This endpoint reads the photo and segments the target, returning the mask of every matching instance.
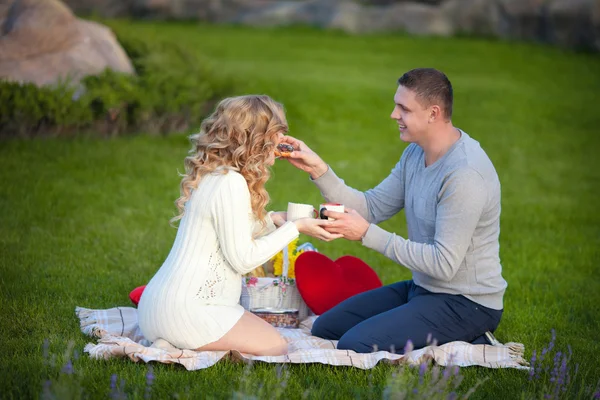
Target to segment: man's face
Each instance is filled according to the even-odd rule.
[[[429,109],[423,106],[416,98],[415,92],[401,85],[399,85],[394,97],[395,106],[390,118],[397,121],[400,133],[400,140],[411,143],[414,142],[418,143],[423,137],[427,130],[429,115]]]

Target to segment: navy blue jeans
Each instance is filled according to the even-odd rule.
[[[503,311],[490,309],[474,302],[461,295],[454,295],[442,293],[433,293],[415,284],[411,280],[399,282],[353,296],[318,317],[313,325],[312,334],[325,339],[339,340],[337,348],[353,350],[360,353],[372,352],[374,348],[402,353],[407,341],[411,340],[415,348],[425,347],[434,340],[439,344],[455,341],[462,341],[481,344],[488,343],[484,335],[486,331],[494,331],[499,324]]]

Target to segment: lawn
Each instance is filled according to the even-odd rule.
[[[564,397],[590,398],[600,378],[600,271],[600,214],[598,210],[600,191],[600,114],[597,103],[600,80],[600,57],[537,46],[471,39],[414,38],[401,35],[354,36],[303,28],[263,29],[186,24],[109,21],[114,30],[179,42],[211,58],[221,71],[234,75],[244,93],[266,93],[285,104],[291,133],[307,142],[353,187],[365,190],[377,184],[395,164],[406,144],[400,143],[396,126],[390,118],[396,79],[411,67],[430,66],[446,71],[455,88],[454,123],[480,142],[494,163],[502,184],[501,255],[504,276],[508,282],[503,320],[496,334],[499,340],[525,343],[527,358],[550,343],[552,328],[556,333],[556,349],[573,353],[569,364],[577,373]],[[127,295],[132,288],[147,282],[165,259],[176,233],[167,223],[173,212],[188,142],[184,135],[161,137],[139,135],[108,140],[88,138],[0,141],[0,344],[0,392],[4,398],[37,398],[48,378],[64,390],[83,390],[90,398],[107,398],[113,373],[125,381],[125,392],[131,397],[144,397],[148,365],[125,360],[95,361],[80,353],[89,339],[80,333],[74,307],[105,308],[130,305]],[[387,381],[397,368],[383,364],[370,371],[314,365],[291,366],[283,372],[289,376],[282,385],[281,371],[273,365],[244,366],[226,361],[205,370],[188,372],[177,366],[155,365],[151,397],[228,398],[236,389],[251,396],[259,391],[251,386],[262,382],[264,397],[315,398],[381,398]],[[460,371],[465,378],[458,392],[464,393],[483,378],[488,378],[471,398],[541,398],[553,384],[550,374],[530,381],[527,372],[469,367]],[[306,175],[282,161],[277,163],[268,186],[272,200],[271,209],[284,209],[288,201],[319,204],[321,197]],[[407,269],[356,243],[340,240],[329,243],[313,242],[320,251],[333,258],[346,254],[356,255],[372,266],[386,284],[411,277]],[[70,341],[74,343],[73,376],[59,373]],[[402,235],[407,235],[402,213],[381,225]],[[43,356],[47,338],[49,357]]]

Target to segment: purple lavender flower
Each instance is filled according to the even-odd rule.
[[[551,351],[554,347],[554,346],[556,339],[556,333],[555,329],[552,329],[551,331],[552,337],[551,342],[550,342],[548,347],[548,351]]]
[[[445,368],[443,372],[443,380],[447,380],[450,376],[450,368]]]
[[[49,340],[46,338],[43,343],[43,357],[46,361],[49,357]]]
[[[148,371],[146,375],[146,379],[145,398],[148,399],[151,397],[151,387],[155,378],[153,372],[153,367],[149,365]]]
[[[404,354],[405,354],[413,350],[414,348],[413,342],[409,339],[408,339],[404,348]]]
[[[567,356],[563,357],[558,376],[558,382],[559,384],[563,384],[568,376],[567,363]]]
[[[61,372],[67,374],[65,375],[69,375],[73,374],[74,370],[73,367],[72,362],[70,359],[63,367]]]
[[[422,385],[424,381],[424,377],[427,367],[426,363],[424,362],[423,361],[420,365],[419,370],[419,386],[421,386]]]
[[[532,380],[536,371],[535,364],[536,366],[536,350],[533,350],[533,352],[531,360],[531,366],[529,374],[529,380]]]
[[[149,366],[148,371],[146,375],[146,384],[149,388],[151,386],[154,380],[153,367],[151,366]]]
[[[115,390],[117,386],[117,379],[118,379],[116,374],[112,374],[111,376],[110,385],[111,390]]]
[[[600,390],[598,391],[595,393],[594,392],[593,399],[600,399]]]
[[[458,397],[458,395],[454,392],[452,392],[448,395],[447,400],[456,400]]]

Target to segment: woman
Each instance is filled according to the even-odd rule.
[[[241,276],[265,262],[298,236],[299,232],[327,240],[338,238],[321,228],[329,221],[308,218],[287,222],[285,213],[267,213],[264,209],[270,198],[264,186],[270,175],[269,167],[274,164],[276,147],[281,141],[288,128],[282,106],[267,96],[252,95],[225,99],[219,103],[214,113],[202,122],[200,133],[191,136],[192,148],[185,162],[186,173],[180,183],[181,196],[176,202],[180,214],[172,220],[181,220],[175,242],[165,262],[146,287],[138,305],[139,324],[143,335],[157,347],[220,351],[235,350],[256,355],[281,355],[287,352],[287,343],[271,325],[240,307]]]

